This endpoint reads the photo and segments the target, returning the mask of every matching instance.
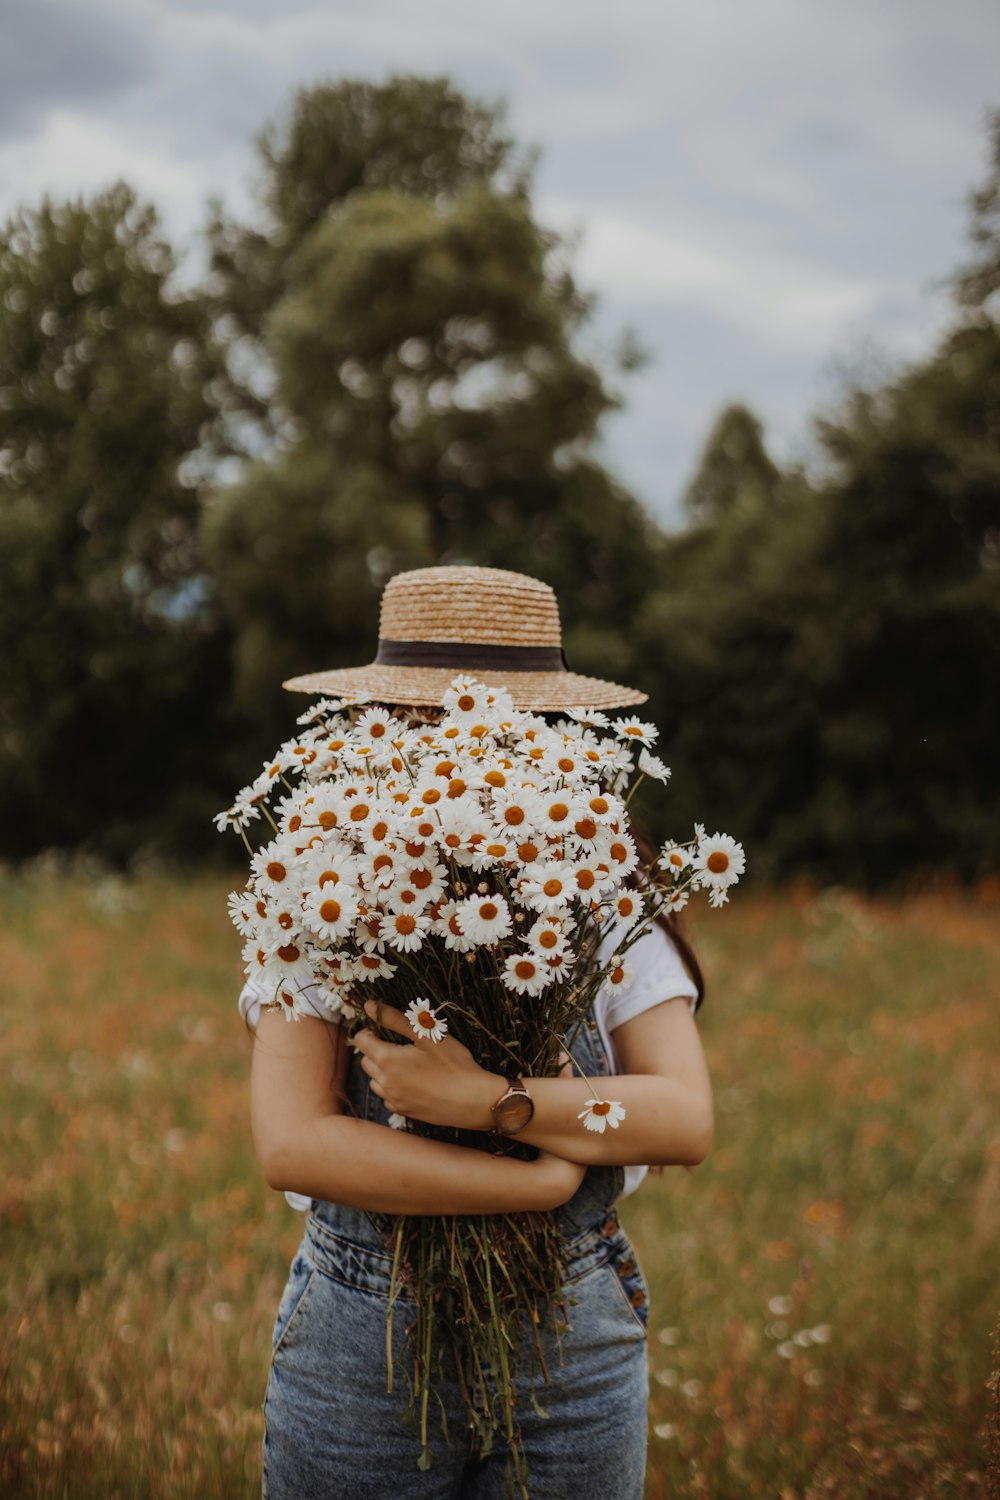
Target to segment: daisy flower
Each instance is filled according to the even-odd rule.
[[[616,876],[620,878],[626,877],[637,867],[639,860],[637,849],[631,835],[625,832],[617,832],[606,846],[606,855]]]
[[[591,796],[582,796],[581,819],[585,821],[589,830],[589,822],[594,820],[603,825],[609,825],[616,822],[625,815],[625,807],[621,799],[611,793],[595,790]]]
[[[405,1015],[417,1037],[435,1042],[441,1041],[448,1029],[447,1021],[438,1016],[428,1000],[418,996],[406,1010]]]
[[[256,851],[250,861],[251,874],[257,891],[267,899],[273,896],[283,899],[289,899],[289,893],[301,889],[301,875],[297,868],[297,856],[294,838],[289,835],[281,834],[266,845]]]
[[[537,831],[538,809],[531,795],[531,788],[511,788],[508,784],[502,792],[493,798],[493,815],[497,824],[511,834],[516,834],[519,840]]]
[[[256,917],[260,914],[256,911],[256,899],[253,891],[245,890],[241,892],[230,892],[227,898],[227,906],[230,919],[238,930],[246,934],[252,931]]]
[[[492,709],[489,700],[490,694],[483,684],[471,677],[456,677],[444,694],[444,703],[449,719],[454,721],[459,726],[467,729],[469,725],[492,714]]]
[[[632,741],[648,747],[658,738],[658,729],[654,724],[641,721],[636,718],[626,718],[615,723],[614,730],[625,741]]]
[[[354,729],[362,742],[373,742],[391,740],[392,732],[396,729],[398,722],[382,706],[372,706],[359,716]]]
[[[546,970],[538,957],[529,952],[522,951],[510,955],[505,961],[502,981],[507,988],[517,993],[529,995],[537,995],[552,981],[551,972]]]
[[[429,919],[417,912],[401,911],[386,918],[384,925],[385,941],[397,952],[412,952],[419,949],[429,928]]]
[[[583,1110],[576,1117],[583,1120],[586,1129],[603,1134],[607,1125],[616,1130],[626,1114],[625,1108],[618,1102],[591,1098],[586,1103]]]
[[[519,886],[519,897],[532,909],[546,915],[559,914],[572,900],[576,892],[575,867],[566,861],[538,862],[527,866]]]
[[[239,831],[245,828],[252,819],[261,815],[259,805],[248,798],[237,797],[232,806],[214,816],[213,820],[217,829],[221,832],[231,827]]]
[[[684,869],[690,865],[692,858],[692,854],[686,846],[667,843],[662,849],[657,861],[658,866],[673,874],[675,879],[679,877]]]
[[[478,944],[492,944],[509,935],[512,929],[512,916],[506,900],[501,896],[490,893],[484,895],[476,893],[468,897],[458,905],[456,914],[464,934]]]
[[[360,981],[371,981],[378,978],[390,978],[396,973],[396,965],[392,964],[379,953],[372,951],[359,954],[356,963],[356,971],[355,978]]]
[[[613,988],[618,988],[624,983],[631,973],[631,968],[625,964],[621,955],[616,953],[610,959],[608,972],[604,981]]]
[[[702,836],[699,840],[697,851],[691,862],[696,873],[695,877],[696,883],[703,887],[715,887],[724,888],[737,881],[746,866],[743,847],[728,835],[717,832],[710,837]]]
[[[568,944],[567,929],[570,924],[565,920],[558,917],[544,916],[538,918],[526,935],[526,941],[537,952],[547,957],[552,954],[564,952]]]
[[[467,952],[476,947],[476,942],[465,934],[461,924],[457,902],[449,901],[440,907],[438,917],[432,925],[432,931],[443,938],[447,950],[459,952]]]
[[[608,728],[611,722],[604,713],[592,708],[580,707],[566,709],[569,716],[578,723],[598,728]]]
[[[543,794],[536,794],[534,799],[535,825],[542,832],[562,837],[572,829],[581,811],[579,804],[567,793],[562,790]]]
[[[661,904],[663,909],[669,911],[680,911],[687,905],[690,895],[690,887],[686,885],[668,892],[663,896]]]
[[[303,903],[303,916],[305,921],[318,936],[330,940],[335,940],[346,936],[352,928],[359,912],[356,895],[349,887],[342,885],[330,885],[312,893]]]
[[[664,784],[671,777],[671,771],[661,759],[650,754],[646,749],[641,749],[638,759],[638,768],[641,773]]]
[[[344,699],[321,698],[296,718],[296,724],[307,724],[317,721],[327,714],[337,713],[344,705]]]
[[[642,918],[644,911],[642,899],[632,891],[625,890],[618,893],[612,901],[612,909],[619,920],[624,926],[626,931]]]

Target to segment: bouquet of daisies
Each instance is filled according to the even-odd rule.
[[[244,938],[243,963],[257,990],[291,1022],[304,1012],[299,990],[313,984],[332,1015],[353,1030],[372,1023],[363,1008],[366,999],[386,1000],[405,1012],[416,1036],[438,1040],[449,1030],[491,1072],[556,1076],[567,1037],[588,1015],[600,986],[625,982],[628,949],[663,910],[679,910],[698,889],[719,907],[745,866],[742,847],[724,833],[666,843],[653,870],[643,870],[629,824],[628,804],[644,776],[665,782],[671,772],[650,750],[658,733],[652,724],[580,708],[555,724],[513,706],[508,692],[457,676],[439,712],[398,717],[362,698],[322,699],[297,719],[302,729],[214,821],[241,834],[251,860],[246,888],[229,896],[229,914]],[[419,1408],[426,1466],[428,1398],[441,1349],[451,1346],[483,1452],[503,1430],[524,1481],[510,1381],[520,1310],[527,1307],[539,1355],[541,1327],[555,1316],[563,1283],[563,1245],[553,1213],[485,1216],[397,1216],[388,1226],[395,1266],[417,1299],[410,1405]],[[627,1112],[583,1079],[581,1129],[620,1128]],[[392,1117],[394,1127],[497,1151],[496,1137]],[[611,920],[620,936],[614,954],[599,963],[598,948]],[[255,850],[246,831],[262,819],[268,840]],[[522,1154],[533,1149],[508,1138],[498,1148]]]

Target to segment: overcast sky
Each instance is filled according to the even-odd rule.
[[[535,179],[536,216],[553,229],[580,231],[573,262],[579,283],[599,296],[583,349],[611,348],[630,325],[654,358],[625,384],[627,407],[606,425],[603,458],[653,512],[670,523],[715,414],[729,399],[747,401],[764,421],[772,454],[786,460],[804,452],[810,412],[829,400],[842,367],[885,367],[928,350],[948,317],[947,294],[935,285],[967,255],[967,196],[987,172],[987,112],[1000,106],[1000,4],[986,0],[659,0],[506,0],[500,7],[469,0],[87,0],[0,0],[0,215],[39,201],[43,192],[86,195],[122,175],[157,205],[187,268],[196,268],[207,194],[219,193],[233,211],[248,213],[253,136],[266,120],[281,115],[296,86],[347,77],[378,81],[394,71],[441,75],[481,102],[508,101],[508,126],[522,145],[542,148]]]

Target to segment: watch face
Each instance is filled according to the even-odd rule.
[[[534,1111],[534,1103],[528,1094],[517,1093],[501,1101],[497,1108],[498,1125],[506,1133],[513,1133],[525,1127],[532,1118]]]

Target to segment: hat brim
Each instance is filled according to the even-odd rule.
[[[396,667],[372,664],[357,668],[327,670],[299,675],[282,681],[282,687],[293,692],[341,694],[365,692],[376,702],[409,706],[442,706],[444,695],[455,676],[463,672],[462,668]],[[464,672],[484,682],[486,686],[507,688],[516,708],[539,711],[555,711],[578,707],[602,709],[635,705],[648,701],[648,694],[611,682],[570,672],[489,672]]]

